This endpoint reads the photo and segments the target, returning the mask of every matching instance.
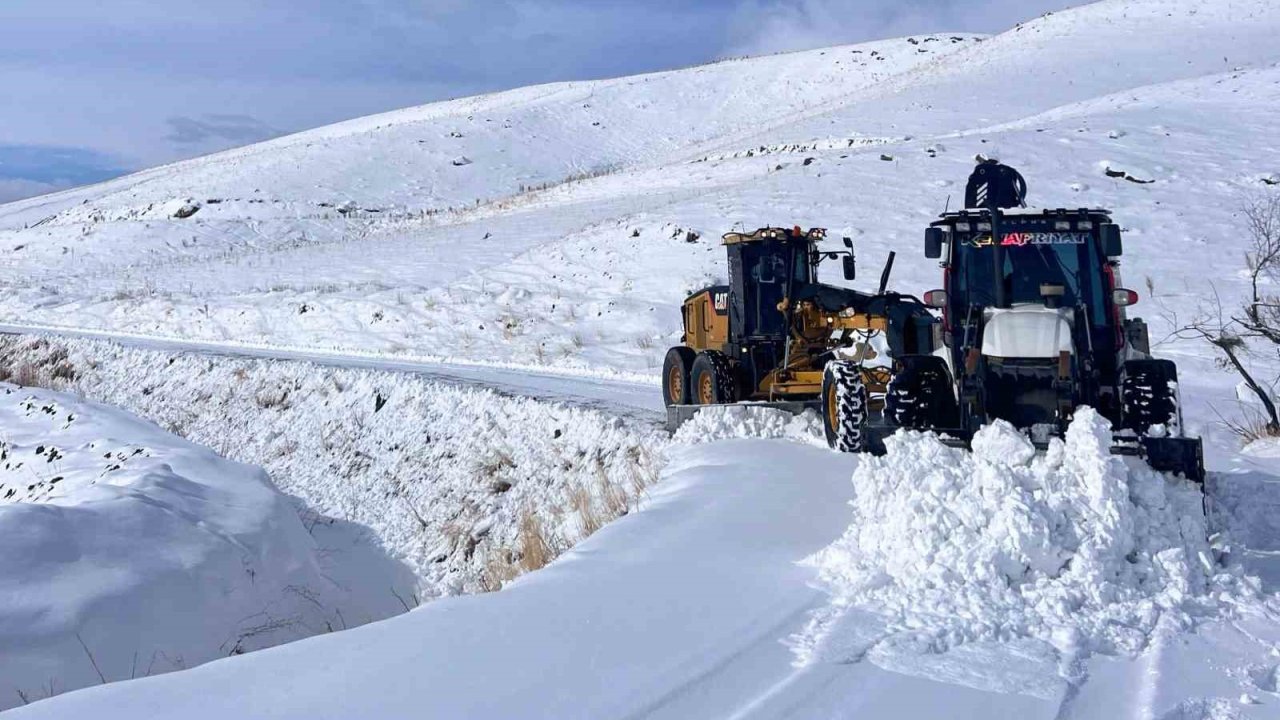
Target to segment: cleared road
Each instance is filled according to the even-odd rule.
[[[660,423],[664,418],[661,392],[656,383],[553,371],[527,367],[438,361],[427,358],[405,358],[368,353],[194,340],[43,325],[0,323],[0,334],[57,337],[108,341],[130,347],[174,353],[190,353],[237,358],[306,362],[322,366],[407,373],[423,376],[442,383],[489,388],[500,393],[554,401],[606,411],[610,413],[648,422]]]

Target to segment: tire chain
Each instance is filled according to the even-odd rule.
[[[832,375],[837,404],[838,424],[836,428],[836,449],[842,452],[856,453],[864,451],[866,446],[865,429],[867,414],[867,395],[860,368],[852,363],[837,361],[829,362],[825,371]]]
[[[713,380],[720,403],[732,403],[737,401],[736,386],[732,369],[726,356],[719,352],[707,350],[706,355],[713,369],[714,375]]]

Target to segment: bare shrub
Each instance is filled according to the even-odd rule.
[[[0,343],[0,380],[26,387],[43,387],[53,389],[64,389],[73,384],[78,377],[78,373],[65,348],[51,343],[43,338],[28,338],[6,337]]]
[[[1246,440],[1280,436],[1280,422],[1273,391],[1280,379],[1280,375],[1265,377],[1252,367],[1248,359],[1262,352],[1273,360],[1280,358],[1280,296],[1266,290],[1280,284],[1280,195],[1269,195],[1250,200],[1242,209],[1245,227],[1251,242],[1245,260],[1250,280],[1250,297],[1234,311],[1225,309],[1215,289],[1212,301],[1190,322],[1180,323],[1175,313],[1168,313],[1174,337],[1204,340],[1219,351],[1218,365],[1237,374],[1262,406],[1262,414],[1239,422],[1228,422],[1227,426]]]
[[[258,392],[255,396],[255,402],[257,406],[263,409],[275,409],[284,410],[290,407],[288,387],[274,390],[263,390]]]
[[[496,592],[520,575],[520,570],[513,552],[507,548],[499,548],[489,553],[484,568],[479,577],[478,581],[481,592]]]
[[[24,361],[11,368],[10,381],[17,385],[25,387],[38,387],[43,385],[42,379],[43,375],[40,368],[34,363],[29,361]]]
[[[1240,411],[1242,417],[1235,419],[1224,417],[1219,412],[1219,419],[1228,430],[1242,439],[1246,444],[1265,438],[1280,437],[1270,425],[1268,419],[1264,413],[1255,408],[1242,404]]]

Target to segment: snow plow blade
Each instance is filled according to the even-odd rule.
[[[1121,454],[1136,454],[1144,458],[1151,467],[1160,472],[1183,474],[1187,479],[1203,484],[1206,475],[1203,458],[1203,444],[1200,438],[1164,438],[1144,437],[1139,439],[1137,446],[1139,452]],[[1119,452],[1117,448],[1113,448],[1113,453]],[[1130,448],[1135,446],[1130,445],[1123,447]]]
[[[673,405],[667,406],[667,416],[665,427],[668,432],[674,433],[680,426],[702,410],[709,408],[747,407],[772,409],[799,415],[808,410],[820,411],[821,403],[817,400],[805,401],[746,402],[702,405]]]

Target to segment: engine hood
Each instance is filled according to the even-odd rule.
[[[1005,309],[988,308],[985,312],[985,325],[982,344],[982,354],[990,357],[1040,359],[1057,358],[1061,352],[1073,353],[1071,310],[1062,308],[1050,308],[1036,304],[1021,304]]]

